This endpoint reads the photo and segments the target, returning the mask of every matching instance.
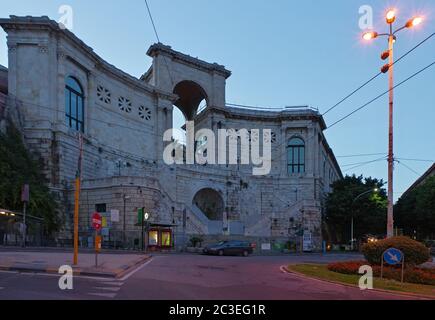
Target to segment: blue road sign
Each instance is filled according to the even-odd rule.
[[[399,250],[395,248],[391,248],[387,250],[384,253],[383,257],[384,261],[390,265],[394,265],[401,264],[403,260],[403,253]]]

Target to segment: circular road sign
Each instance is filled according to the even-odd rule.
[[[98,213],[94,213],[93,217],[92,218],[92,227],[96,230],[101,230],[102,226],[102,216]]]
[[[390,265],[394,265],[401,264],[403,260],[404,257],[403,252],[395,248],[390,248],[384,252],[383,257],[384,261]]]

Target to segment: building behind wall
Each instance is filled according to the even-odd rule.
[[[94,211],[108,212],[118,210],[120,217],[118,222],[109,223],[105,239],[111,242],[127,242],[132,245],[141,236],[141,228],[138,224],[137,209],[143,207],[150,214],[151,244],[182,247],[191,236],[200,235],[208,241],[224,238],[240,238],[263,242],[299,241],[303,230],[313,236],[315,249],[320,249],[322,202],[332,182],[343,177],[337,162],[323,134],[326,126],[322,117],[317,110],[307,107],[288,108],[274,111],[227,106],[225,95],[226,80],[232,75],[224,66],[190,57],[161,44],[152,45],[147,54],[154,59],[152,65],[140,79],[134,78],[106,62],[71,32],[59,28],[57,23],[45,17],[13,17],[1,19],[0,24],[8,35],[9,64],[8,69],[7,108],[19,115],[19,125],[25,137],[26,145],[43,159],[50,188],[56,194],[62,207],[61,214],[63,225],[58,238],[71,238],[74,193],[73,189],[79,155],[79,131],[83,135],[82,188],[80,207],[80,233],[83,241],[91,235],[91,216]],[[163,160],[163,152],[167,144],[163,142],[163,134],[173,126],[173,108],[179,108],[188,120],[195,121],[195,130],[206,128],[216,131],[226,129],[249,135],[247,139],[262,139],[253,134],[253,129],[271,129],[270,141],[272,145],[272,171],[266,176],[253,176],[251,165],[166,165]],[[206,108],[198,112],[201,101],[206,101]]]

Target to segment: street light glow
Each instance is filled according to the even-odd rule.
[[[423,21],[423,17],[415,17],[409,21],[408,22],[406,25],[407,28],[410,28],[415,27],[422,23]]]
[[[363,39],[367,41],[377,38],[378,34],[377,32],[371,31],[369,32],[367,32],[363,34]]]
[[[392,24],[395,20],[396,19],[396,15],[395,10],[392,9],[388,11],[386,15],[386,19],[388,24]]]

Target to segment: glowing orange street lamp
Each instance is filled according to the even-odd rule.
[[[389,59],[388,64],[384,65],[381,70],[384,73],[389,73],[389,141],[388,164],[388,208],[387,231],[387,238],[394,236],[393,188],[394,164],[395,159],[394,158],[393,120],[394,82],[394,44],[396,41],[396,34],[401,31],[407,28],[411,28],[417,26],[423,22],[423,17],[418,16],[411,19],[402,27],[393,32],[393,24],[396,20],[396,13],[394,9],[390,9],[386,14],[386,21],[389,26],[389,33],[384,33],[380,34],[374,31],[369,31],[363,34],[363,39],[369,41],[380,36],[388,36],[388,50],[382,53],[381,58],[384,60]]]
[[[364,41],[365,40],[370,40],[374,39],[378,37],[378,33],[377,32],[369,31],[371,32],[367,32],[363,34]]]
[[[395,10],[392,9],[388,11],[386,15],[386,20],[388,24],[390,24],[394,23],[396,19],[396,15]]]

